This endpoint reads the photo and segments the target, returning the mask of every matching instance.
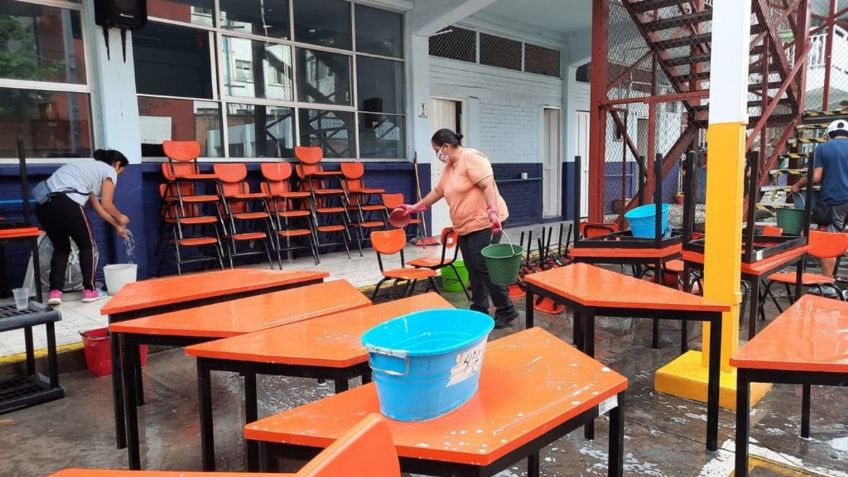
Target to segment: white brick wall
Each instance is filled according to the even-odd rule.
[[[562,84],[561,79],[438,58],[431,56],[430,79],[432,96],[465,101],[464,120],[468,145],[483,150],[494,163],[542,162],[542,111],[545,106],[562,107]]]

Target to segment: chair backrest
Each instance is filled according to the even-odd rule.
[[[402,229],[393,229],[386,231],[373,231],[370,235],[372,246],[378,254],[389,255],[395,254],[403,250],[406,244],[406,232]]]
[[[267,180],[272,182],[279,181],[287,181],[291,178],[292,172],[292,165],[287,162],[279,162],[275,163],[262,163],[260,167],[263,177]]]
[[[765,225],[762,229],[762,236],[771,237],[779,237],[783,235],[783,229],[780,227],[769,225]]]
[[[841,232],[827,232],[815,230],[810,230],[808,254],[818,258],[835,258],[844,255],[848,248],[848,234]]]
[[[602,223],[580,222],[580,233],[582,238],[593,238],[618,232],[619,228],[617,224],[613,223]]]
[[[352,428],[346,432],[337,440],[314,458],[295,475],[299,477],[333,477],[350,475],[374,477],[400,477],[400,469],[398,459],[388,423],[385,418],[375,414],[370,414]]]
[[[297,146],[294,151],[296,159],[304,164],[311,165],[317,165],[323,158],[323,151],[321,147],[315,147]]]
[[[197,172],[196,164],[192,163],[168,162],[163,162],[161,165],[162,174],[167,181],[171,182],[175,180]]]
[[[162,146],[165,154],[171,161],[182,162],[187,162],[196,161],[200,154],[200,144],[196,141],[179,141],[167,140],[162,143]]]
[[[381,195],[384,206],[388,209],[394,209],[401,206],[404,202],[404,197],[402,193],[385,193]]]
[[[350,180],[359,180],[364,176],[365,170],[363,163],[359,162],[344,162],[340,164],[340,169],[345,179]]]
[[[222,183],[223,193],[224,197],[231,197],[234,195],[249,192],[249,187],[245,180],[247,176],[247,168],[245,164],[241,163],[219,163],[213,165],[213,170],[215,174]]]
[[[458,243],[458,235],[452,227],[447,227],[442,230],[440,240],[441,245],[446,249],[450,249],[456,247]]]

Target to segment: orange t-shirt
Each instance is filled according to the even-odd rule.
[[[466,235],[480,230],[487,229],[490,225],[486,211],[487,204],[482,189],[477,186],[480,181],[493,176],[492,167],[487,157],[483,153],[466,147],[456,164],[446,163],[440,180],[433,190],[442,195],[448,203],[452,224],[458,235]],[[495,184],[498,211],[501,222],[505,221],[509,216],[507,206],[504,200],[500,195]]]

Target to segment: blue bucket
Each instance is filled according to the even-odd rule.
[[[632,235],[636,238],[642,238],[651,239],[655,238],[655,227],[656,205],[650,204],[637,207],[625,213],[625,217],[629,222]],[[670,204],[662,204],[661,230],[665,233],[668,231],[668,220]]]
[[[491,316],[476,311],[453,309],[440,309],[416,312],[384,322],[367,331],[362,337],[362,342],[368,352],[381,410],[384,415],[400,421],[417,421],[435,418],[455,409],[469,400],[478,389],[480,372],[487,339],[494,326]]]

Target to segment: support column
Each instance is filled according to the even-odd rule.
[[[419,179],[422,197],[428,193],[431,187],[431,170],[430,166],[433,155],[430,140],[432,135],[430,119],[431,112],[429,37],[410,33],[408,42],[409,46],[407,69],[407,76],[411,90],[409,104],[413,105],[410,116],[411,132],[409,136],[409,155],[410,161],[417,154]],[[428,233],[432,229],[429,210],[425,215]],[[407,31],[411,32],[411,28],[413,15],[407,14]],[[405,199],[413,204],[417,199],[414,195]],[[416,188],[414,175],[412,175],[412,189]]]
[[[731,310],[723,314],[722,321],[721,385],[720,402],[723,407],[734,409],[736,404],[735,397],[736,386],[735,369],[730,366],[730,356],[737,350],[741,295],[740,287],[744,185],[746,129],[747,122],[748,72],[750,60],[750,22],[751,0],[716,0],[713,5],[712,46],[709,124],[707,132],[709,173],[707,180],[706,215],[706,242],[704,272],[704,298],[730,305]],[[690,351],[657,371],[655,384],[657,391],[706,402],[710,325],[704,324],[702,352]],[[768,390],[767,386],[751,390],[752,402],[756,402]]]
[[[591,72],[589,161],[589,221],[596,222],[603,222],[604,210],[605,206],[604,201],[605,174],[606,120],[607,111],[604,105],[607,100],[609,36],[609,0],[593,0],[592,19]]]
[[[135,261],[139,266],[138,274],[141,279],[148,275],[147,267],[145,214],[142,190],[141,151],[140,129],[132,45],[132,32],[126,32],[126,60],[123,56],[120,30],[114,28],[109,30],[109,48],[107,52],[102,28],[94,23],[94,0],[84,0],[83,27],[93,70],[92,85],[92,107],[95,119],[95,143],[97,148],[119,150],[128,158],[130,165],[120,177],[116,189],[115,201],[118,208],[131,219],[130,228],[136,240]],[[127,259],[124,240],[112,233],[115,261],[125,263]],[[106,263],[101,257],[101,266]]]

